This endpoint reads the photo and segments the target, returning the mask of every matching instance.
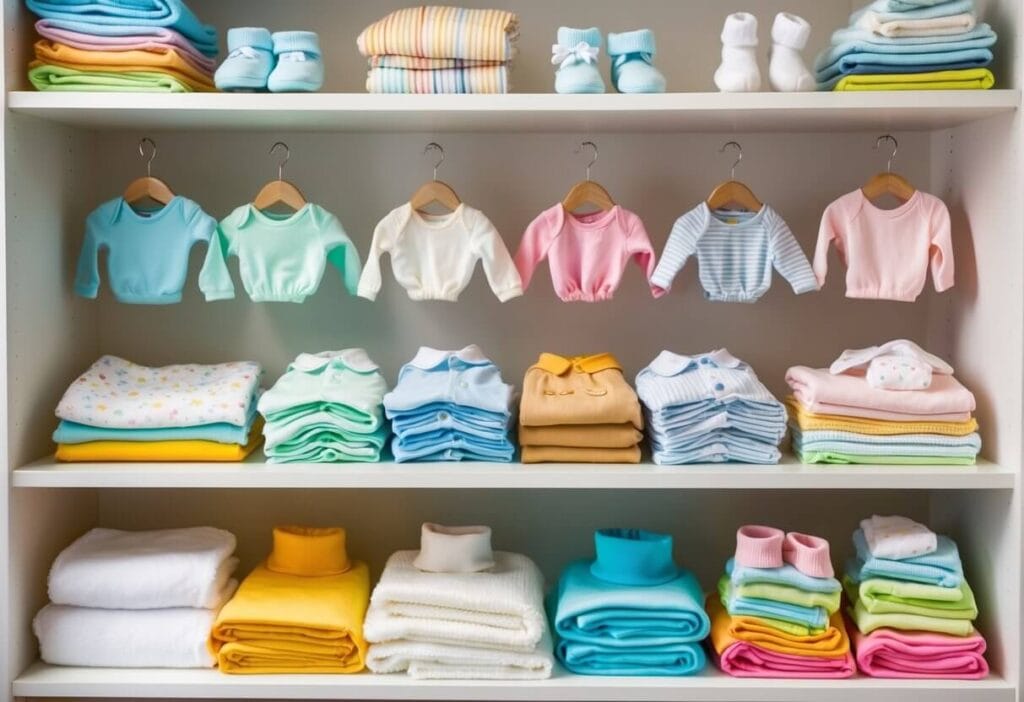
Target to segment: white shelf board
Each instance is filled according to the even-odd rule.
[[[407,489],[456,488],[517,489],[1012,489],[1016,482],[1015,470],[982,460],[977,466],[842,466],[802,465],[789,455],[778,465],[710,464],[684,466],[577,464],[427,463],[399,464],[265,464],[258,450],[246,463],[57,463],[51,456],[14,470],[11,483],[17,488],[377,488]]]
[[[571,95],[543,94],[469,95],[382,95],[358,93],[282,94],[227,94],[223,93],[157,94],[9,92],[7,105],[15,112],[95,130],[146,129],[272,129],[338,131],[412,131],[435,132],[490,131],[542,132],[660,131],[771,132],[914,130],[947,128],[1018,109],[1022,98],[1019,90],[922,91],[847,93],[680,93],[633,95]]]
[[[115,669],[65,668],[36,663],[14,681],[13,690],[15,697],[138,698],[408,700],[449,700],[612,701],[805,702],[864,702],[865,698],[875,702],[1013,702],[1014,686],[996,675],[980,681],[886,680],[857,677],[846,680],[767,680],[730,678],[713,669],[691,678],[634,678],[591,676],[577,676],[560,671],[550,680],[521,682],[491,681],[418,681],[403,675],[302,675],[228,676],[213,670]]]

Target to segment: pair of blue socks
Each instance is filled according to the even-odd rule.
[[[553,47],[552,63],[559,66],[556,72],[555,89],[556,93],[605,93],[605,84],[596,65],[602,42],[601,32],[598,28],[580,29],[560,27],[557,34],[557,42]],[[608,52],[612,59],[611,72],[612,83],[619,93],[660,93],[665,91],[666,83],[663,75],[652,65],[655,52],[655,39],[652,31],[647,28],[621,33],[608,33]]]
[[[228,56],[217,70],[215,76],[215,84],[219,90],[228,91],[315,92],[321,88],[324,80],[324,68],[317,33],[307,31],[290,31],[271,33],[265,28],[234,28],[227,30]]]

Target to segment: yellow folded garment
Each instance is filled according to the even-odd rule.
[[[522,446],[522,463],[625,463],[636,464],[640,462],[641,452],[639,447],[623,448],[580,448],[553,446]]]
[[[790,419],[803,431],[823,430],[828,431],[841,431],[872,435],[885,436],[908,434],[933,434],[949,436],[966,436],[978,430],[978,424],[975,418],[962,422],[908,422],[890,421],[856,417],[812,413],[792,395],[785,398]]]
[[[630,448],[636,446],[644,437],[631,422],[620,424],[570,425],[535,427],[519,426],[519,440],[522,445],[533,446],[553,446],[587,448]]]
[[[34,46],[36,58],[44,63],[83,71],[140,72],[163,71],[197,91],[211,91],[215,90],[212,78],[209,73],[198,69],[175,50],[157,51],[132,50],[128,51],[86,51],[48,40],[39,40]]]
[[[878,74],[848,75],[844,77],[834,86],[833,91],[887,91],[910,90],[952,90],[989,89],[994,86],[995,80],[991,71],[984,68],[964,69],[904,74]]]
[[[238,462],[243,460],[262,443],[262,419],[258,418],[253,424],[249,437],[249,441],[245,446],[197,440],[139,442],[115,441],[100,441],[77,444],[57,444],[56,460],[66,462]]]
[[[764,649],[786,654],[814,657],[833,658],[845,656],[850,651],[850,643],[840,612],[832,615],[829,626],[821,634],[802,636],[790,634],[763,623],[754,617],[736,616],[730,617],[716,594],[707,599],[707,610],[714,626],[724,630],[718,634],[720,639],[744,641]]]

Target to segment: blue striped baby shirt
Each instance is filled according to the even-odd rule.
[[[667,290],[690,256],[698,255],[699,275],[706,299],[715,301],[754,302],[770,288],[773,266],[789,282],[796,295],[817,290],[818,285],[808,260],[783,219],[767,205],[757,212],[712,210],[703,202],[676,221],[659,263],[651,279],[652,285]]]

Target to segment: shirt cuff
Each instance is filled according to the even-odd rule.
[[[357,290],[357,296],[370,301],[375,301],[378,294],[379,290],[374,290],[367,288],[359,287]]]
[[[74,292],[79,296],[88,299],[96,299],[98,296],[98,286],[88,286],[74,285]]]
[[[498,299],[503,303],[509,300],[523,295],[523,290],[521,286],[516,286],[500,292],[495,292]]]
[[[819,291],[820,289],[816,279],[813,279],[809,282],[805,282],[800,285],[794,285],[792,286],[794,293],[798,295],[806,293]]]
[[[210,302],[234,299],[235,298],[235,294],[233,290],[218,290],[216,291],[212,291],[204,292],[206,302]]]

